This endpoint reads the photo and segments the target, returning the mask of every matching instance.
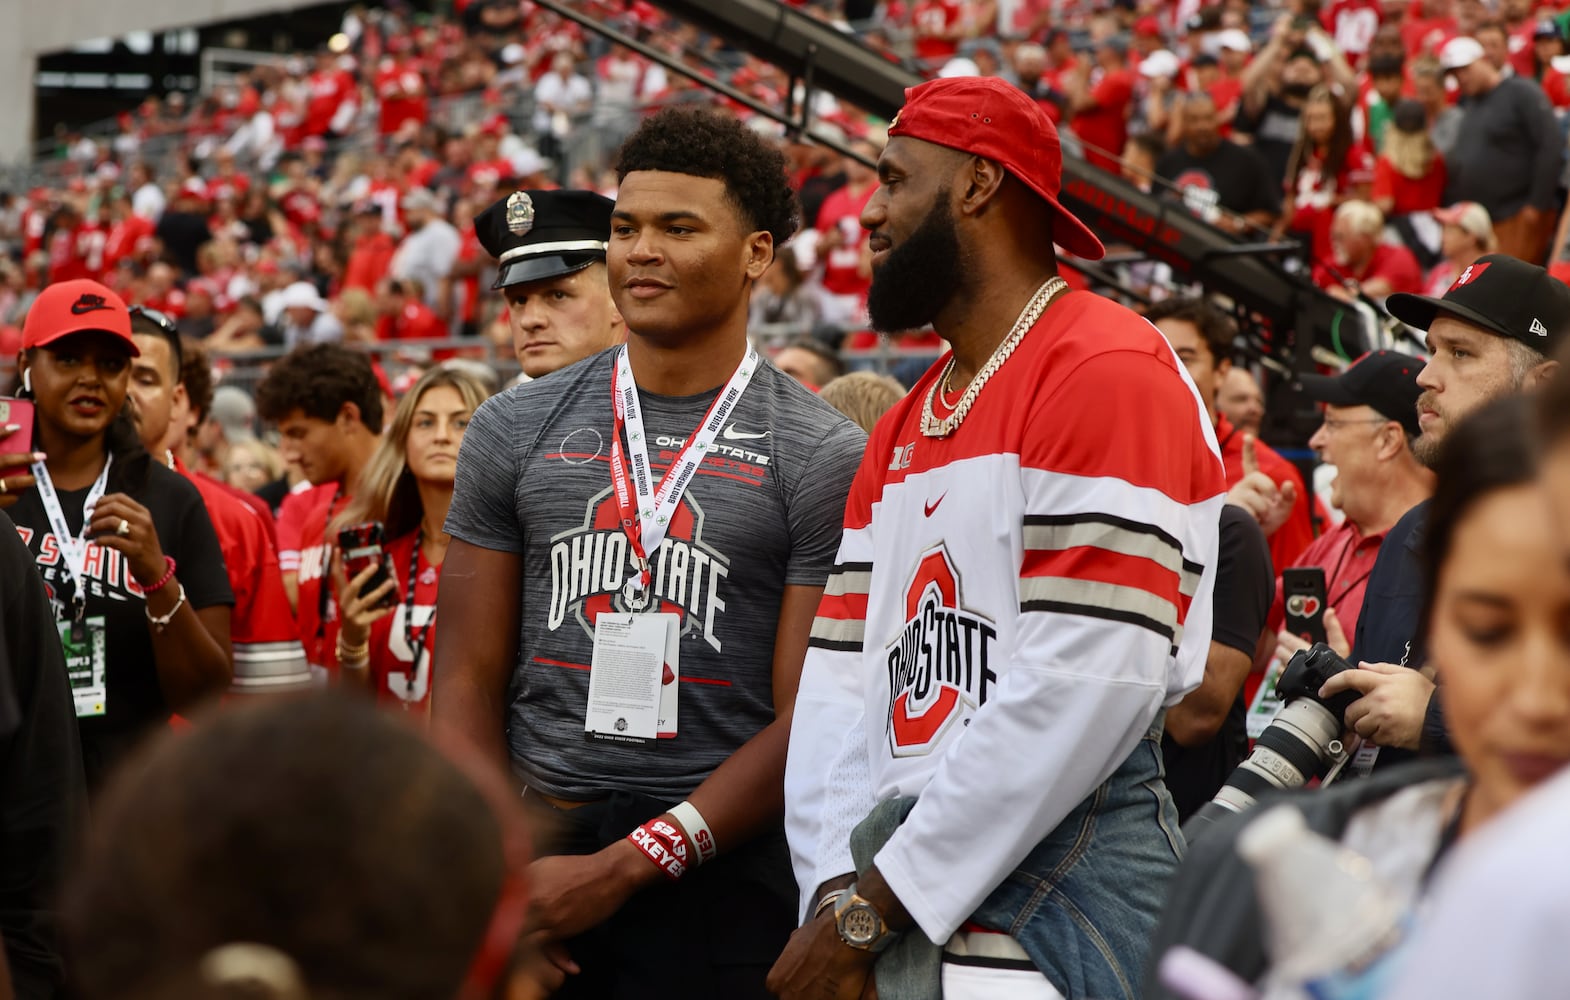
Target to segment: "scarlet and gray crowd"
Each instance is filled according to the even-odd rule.
[[[495,314],[519,384],[479,357],[430,358],[395,385],[329,314],[349,297],[313,222],[214,230],[202,198],[242,173],[183,180],[127,263],[37,276],[9,348],[18,369],[1,406],[0,666],[0,996],[607,997],[664,989],[706,997],[1218,997],[1379,977],[1388,995],[1538,997],[1564,977],[1562,950],[1532,947],[1566,928],[1562,873],[1547,845],[1570,793],[1570,390],[1570,289],[1541,265],[1559,184],[1504,213],[1466,204],[1449,227],[1485,212],[1505,253],[1480,241],[1435,288],[1354,286],[1344,251],[1353,190],[1283,185],[1284,211],[1175,194],[1216,221],[1299,229],[1338,294],[1365,293],[1426,339],[1425,357],[1384,350],[1299,380],[1324,417],[1310,444],[1335,475],[1322,492],[1261,441],[1259,384],[1235,363],[1237,330],[1220,304],[1175,288],[1139,315],[1072,273],[1106,248],[1058,199],[1065,144],[1111,151],[1084,118],[1122,74],[1170,64],[1187,98],[1146,81],[1121,126],[1153,152],[1161,129],[1208,116],[1253,176],[1277,139],[1287,172],[1325,168],[1310,127],[1321,94],[1338,110],[1392,24],[1460,85],[1459,163],[1473,129],[1528,125],[1538,98],[1489,67],[1484,26],[1434,23],[1475,10],[1348,2],[1293,10],[1244,69],[1234,115],[1190,85],[1232,51],[1248,5],[1079,7],[1099,65],[1035,87],[1028,68],[1058,55],[1011,38],[1012,82],[975,65],[986,26],[1062,14],[1057,3],[885,6],[886,43],[947,66],[860,144],[877,169],[779,140],[725,108],[677,107],[632,117],[604,182],[565,190],[505,173],[408,184],[425,126],[406,124],[382,197],[365,188],[359,244],[392,252],[374,287],[404,315],[461,318],[451,266],[409,276],[466,199],[474,247],[466,303]],[[1258,898],[1243,847],[1258,812],[1243,812],[1190,843],[1180,825],[1233,775],[1280,665],[1306,644],[1286,622],[1283,570],[1320,569],[1327,645],[1352,664],[1316,694],[1345,708],[1346,778],[1285,796],[1359,880],[1366,940],[1292,938],[1321,899]],[[843,367],[834,344],[925,343],[947,353],[904,385]],[[191,285],[260,297],[254,330],[193,328]],[[479,0],[460,11],[475,39],[544,38],[542,13]],[[250,394],[213,382],[215,351],[269,341],[287,347]],[[77,263],[102,163],[45,240]],[[381,15],[355,21],[350,46],[443,44]],[[338,134],[359,116],[352,76],[317,121]],[[317,149],[278,167],[318,198]],[[1381,90],[1364,95],[1357,142],[1377,142]],[[241,262],[216,278],[201,270],[228,240]],[[548,112],[532,138],[553,151],[568,137]],[[1518,113],[1472,116],[1507,84]],[[137,188],[108,199],[135,216]]]

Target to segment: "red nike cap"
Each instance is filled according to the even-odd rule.
[[[69,335],[82,332],[100,332],[122,339],[134,357],[140,354],[131,333],[131,321],[128,307],[116,293],[101,283],[86,278],[53,283],[42,290],[29,309],[24,322],[22,350],[26,350],[47,345]]]
[[[1058,202],[1062,179],[1062,152],[1057,130],[1040,105],[1016,87],[994,77],[953,77],[930,81],[906,90],[906,103],[890,124],[889,137],[908,136],[997,162],[1046,201],[1056,217],[1052,241],[1078,257],[1092,261],[1104,257],[1105,249],[1093,232]]]

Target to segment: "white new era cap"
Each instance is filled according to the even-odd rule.
[[[1446,43],[1440,53],[1440,61],[1444,71],[1452,71],[1466,67],[1483,58],[1485,54],[1482,45],[1471,37],[1458,37]]]

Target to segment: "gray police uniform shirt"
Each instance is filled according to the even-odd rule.
[[[625,609],[620,590],[635,565],[620,520],[610,474],[609,451],[614,425],[611,391],[615,348],[491,398],[474,414],[462,444],[447,532],[469,544],[522,555],[522,609],[518,659],[508,694],[507,737],[515,771],[529,786],[561,799],[594,799],[618,789],[674,800],[685,797],[735,750],[773,720],[772,662],[782,595],[786,585],[823,586],[840,542],[848,489],[867,442],[863,431],[769,362],[762,364],[685,492],[664,541],[650,556],[654,610],[681,614],[677,736],[633,745],[590,739],[584,732],[595,616]],[[651,466],[662,476],[718,394],[718,390],[679,399],[640,391]]]

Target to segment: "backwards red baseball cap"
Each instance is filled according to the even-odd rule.
[[[1062,173],[1062,152],[1057,130],[1040,105],[1017,88],[993,77],[954,77],[930,81],[906,90],[906,103],[890,124],[889,137],[908,136],[997,162],[1046,201],[1058,219],[1051,236],[1054,242],[1079,258],[1098,260],[1106,253],[1097,236],[1058,202]]]
[[[24,322],[22,350],[26,350],[47,345],[72,334],[84,332],[100,332],[122,339],[133,356],[140,355],[132,336],[130,314],[124,301],[111,289],[91,279],[77,279],[50,284],[41,291],[29,309]]]

